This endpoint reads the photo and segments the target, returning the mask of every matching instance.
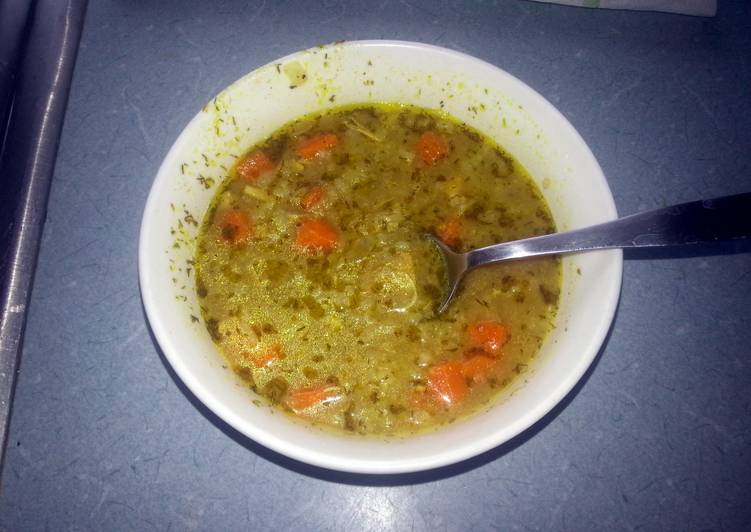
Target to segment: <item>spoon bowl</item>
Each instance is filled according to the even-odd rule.
[[[751,237],[751,218],[747,215],[751,207],[751,192],[737,195],[701,200],[648,211],[617,219],[613,221],[571,231],[540,236],[482,247],[465,253],[456,253],[434,235],[428,235],[441,253],[446,269],[448,284],[445,297],[437,307],[438,315],[446,310],[455,296],[466,273],[474,268],[499,262],[530,257],[601,249],[680,246],[706,244]]]

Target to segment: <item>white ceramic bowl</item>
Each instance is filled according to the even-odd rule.
[[[298,460],[331,469],[364,473],[391,473],[419,471],[458,462],[481,453],[509,440],[540,419],[575,386],[595,357],[611,323],[619,296],[622,268],[621,251],[605,251],[567,256],[563,261],[563,287],[557,324],[531,368],[487,411],[428,435],[391,441],[334,435],[309,427],[267,407],[253,405],[253,395],[223,363],[202,323],[190,265],[199,224],[225,172],[239,154],[289,121],[309,112],[355,102],[402,102],[445,111],[497,140],[528,169],[550,204],[559,231],[611,220],[617,215],[609,188],[596,159],[568,121],[548,102],[522,82],[494,66],[461,53],[422,44],[388,41],[344,42],[308,50],[280,59],[247,75],[216,96],[190,122],[170,149],[155,179],[144,211],[139,244],[139,271],[142,296],[151,327],[165,355],[179,377],[204,404],[234,428],[264,446]]]

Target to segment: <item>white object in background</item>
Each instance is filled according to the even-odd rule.
[[[553,3],[580,7],[614,9],[633,10],[655,11],[698,16],[715,16],[717,8],[717,0],[533,0],[538,2]]]

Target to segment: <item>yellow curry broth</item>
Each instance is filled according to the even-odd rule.
[[[234,167],[205,218],[196,254],[197,288],[208,330],[233,369],[271,403],[321,424],[360,434],[402,435],[429,430],[477,411],[527,366],[553,325],[560,286],[559,260],[544,258],[495,266],[471,272],[455,302],[445,314],[436,317],[433,312],[443,289],[442,264],[423,234],[435,233],[459,250],[555,231],[555,226],[545,202],[521,166],[490,141],[464,125],[425,110],[403,106],[383,105],[336,110],[295,121],[249,151]]]

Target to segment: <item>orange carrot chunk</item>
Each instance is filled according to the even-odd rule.
[[[494,321],[486,321],[470,324],[467,329],[467,335],[470,345],[473,347],[481,349],[490,354],[497,354],[509,340],[509,334],[507,328],[502,323]]]
[[[433,131],[427,131],[420,136],[415,146],[415,150],[420,159],[426,164],[432,166],[447,155],[449,151],[449,146],[443,138]]]
[[[437,236],[447,245],[453,248],[458,246],[461,242],[462,219],[458,216],[452,216],[437,227],[436,232]]]
[[[338,242],[338,235],[336,229],[325,220],[316,218],[309,218],[302,221],[297,230],[296,244],[300,247],[310,252],[321,251],[330,251],[334,249]]]
[[[477,383],[484,382],[496,366],[497,364],[497,360],[484,354],[473,354],[462,361],[462,373],[464,377]]]
[[[321,202],[324,197],[325,193],[323,188],[319,186],[313,186],[304,194],[300,202],[301,207],[306,210],[310,210]]]
[[[281,358],[283,358],[282,348],[280,344],[273,344],[265,350],[258,354],[251,356],[252,363],[258,368],[269,368]]]
[[[231,244],[238,244],[246,241],[251,237],[252,231],[252,223],[249,217],[241,211],[235,210],[231,210],[220,215],[218,222],[221,237],[224,242]]]
[[[237,172],[245,181],[252,182],[256,181],[261,174],[271,171],[274,167],[273,162],[261,151],[257,151],[245,157],[237,166]]]
[[[321,133],[305,140],[297,146],[297,153],[299,157],[309,160],[331,151],[335,148],[338,143],[338,139],[336,135],[332,133]]]
[[[446,406],[450,406],[462,400],[466,395],[468,390],[460,361],[449,361],[431,367],[428,371],[428,386],[434,396]]]
[[[327,404],[337,401],[342,398],[339,388],[328,384],[322,384],[316,386],[301,388],[288,392],[285,402],[291,408],[296,411],[303,410],[315,406]]]

